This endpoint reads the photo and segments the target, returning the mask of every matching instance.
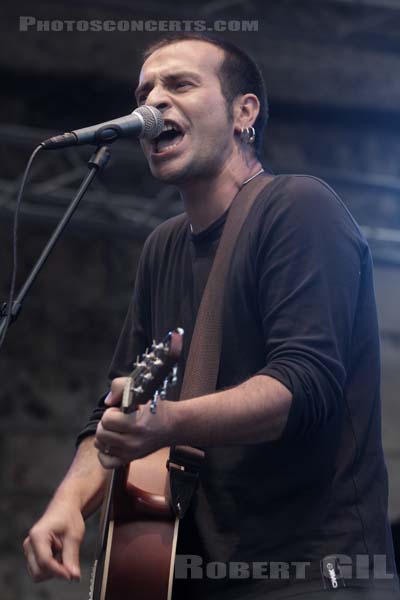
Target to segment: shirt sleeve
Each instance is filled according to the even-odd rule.
[[[258,374],[268,375],[278,380],[291,391],[293,398],[286,427],[281,439],[307,435],[320,428],[338,411],[343,410],[343,395],[349,365],[352,331],[358,297],[365,240],[348,210],[329,186],[316,178],[305,176],[291,176],[277,191],[273,201],[273,217],[261,231],[257,241],[256,262],[257,280],[259,284],[258,298],[266,349],[266,365]]]
[[[146,296],[147,282],[146,283],[145,248],[141,255],[136,275],[134,289],[122,330],[120,335],[108,373],[108,378],[110,382],[114,378],[128,375],[133,369],[133,365],[138,355],[142,355],[146,348],[150,346],[149,340],[148,303]],[[92,412],[87,423],[77,436],[76,445],[79,445],[82,440],[87,437],[95,434],[98,422],[100,421],[105,410],[104,401],[108,393],[108,390],[101,397],[97,405]]]

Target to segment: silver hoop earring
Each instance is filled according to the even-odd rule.
[[[255,130],[253,126],[251,126],[246,128],[242,128],[241,131],[240,138],[243,143],[248,144],[252,144],[254,143],[256,138],[256,134]]]

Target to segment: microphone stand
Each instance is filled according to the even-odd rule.
[[[78,191],[45,247],[15,299],[11,308],[11,315],[9,319],[10,323],[14,322],[18,316],[22,307],[22,303],[48,257],[86,192],[90,184],[97,174],[105,168],[111,156],[110,148],[106,145],[99,146],[87,163],[90,168],[89,172],[83,181]],[[8,304],[4,303],[0,311],[0,339],[7,325],[8,317]]]

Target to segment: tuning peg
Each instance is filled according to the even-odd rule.
[[[169,382],[169,378],[167,376],[164,380],[162,390],[161,388],[160,397],[163,400],[165,400],[167,396]]]
[[[146,374],[141,375],[141,379],[145,381],[150,381],[155,378],[151,372],[144,373]]]
[[[157,409],[157,404],[159,396],[159,394],[158,390],[156,390],[150,404],[150,410],[152,414],[155,414]]]
[[[136,367],[134,368],[145,368],[147,367],[147,363],[143,360],[142,361],[136,362],[134,366]]]
[[[174,386],[177,384],[178,378],[178,365],[174,365],[172,372],[171,383],[172,386]]]

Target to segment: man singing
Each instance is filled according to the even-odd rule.
[[[394,598],[398,589],[387,510],[387,477],[381,442],[378,333],[369,248],[359,228],[335,192],[322,181],[306,175],[273,175],[265,172],[259,159],[268,112],[262,75],[248,55],[232,44],[201,34],[181,34],[161,40],[147,50],[136,90],[137,103],[158,107],[165,120],[164,131],[154,140],[141,143],[153,177],[179,188],[186,215],[163,222],[147,239],[140,259],[133,296],[110,370],[111,392],[101,401],[79,437],[76,458],[41,519],[34,525],[24,543],[29,573],[36,582],[55,576],[71,580],[80,579],[79,548],[84,532],[84,519],[100,505],[107,470],[176,443],[206,449],[199,486],[188,514],[182,521],[179,554],[201,556],[203,566],[212,562],[266,565],[264,577],[250,567],[248,578],[204,578],[177,582],[175,596],[200,599],[323,598]],[[224,292],[221,359],[216,392],[187,400],[160,402],[155,416],[144,404],[134,418],[117,409],[125,379],[137,355],[178,325],[185,329],[184,365],[201,299],[233,198],[254,178],[263,178],[266,185],[249,212],[233,251]]]

